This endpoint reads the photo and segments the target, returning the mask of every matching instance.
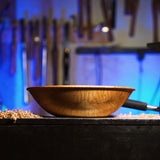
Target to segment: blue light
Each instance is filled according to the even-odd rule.
[[[136,53],[124,53],[111,54],[113,53],[107,54],[98,54],[99,58],[96,57],[94,53],[92,54],[79,54],[77,60],[77,61],[76,84],[80,84],[97,85],[97,79],[101,78],[100,79],[101,85],[112,86],[119,86],[132,87],[136,89],[129,98],[135,100],[141,101],[153,105],[159,106],[160,98],[160,85],[155,97],[153,95],[156,89],[159,82],[160,76],[160,70],[158,70],[159,64],[157,60],[160,59],[160,55],[155,53],[156,54],[150,53],[146,53],[143,61],[139,61]],[[123,113],[129,114],[130,111],[133,114],[147,113],[154,114],[158,113],[154,111],[143,111],[132,109],[125,108],[121,107],[115,114],[121,114],[119,113],[125,114]],[[151,102],[153,96],[154,100]],[[98,63],[94,63],[97,61],[98,59]]]

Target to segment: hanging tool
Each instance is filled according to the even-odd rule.
[[[75,42],[74,33],[74,21],[71,17],[69,20],[69,34],[70,32],[69,37],[69,42],[71,43]]]
[[[29,22],[29,34],[28,39],[29,37],[28,43],[29,47],[28,48],[28,59],[32,59],[34,56],[34,48],[33,50],[34,46],[34,42],[33,35],[34,37],[33,33],[34,34],[33,30],[34,32],[33,26],[34,28],[33,24],[34,26],[34,21],[31,19]]]
[[[133,6],[130,5],[132,0],[124,0],[124,14],[127,15],[131,15],[132,11],[131,13],[131,7]]]
[[[154,42],[158,42],[159,38],[158,40],[158,27],[159,29],[158,23],[158,19],[160,4],[160,0],[152,0],[152,7],[153,21],[153,40]]]
[[[17,50],[17,26],[18,28],[17,23],[18,22],[14,21],[12,23],[12,36],[11,51],[11,73],[12,75],[16,73],[16,62],[17,56],[16,58],[17,54],[16,56]]]
[[[47,61],[48,57],[47,42],[47,38],[46,40],[47,36],[47,31],[46,33],[47,29],[46,31],[47,27],[46,29],[47,25],[47,18],[44,16],[42,20],[42,59],[41,66],[42,64],[41,77],[41,84],[42,86],[47,84]]]
[[[70,57],[70,52],[69,45],[70,29],[70,24],[68,20],[64,25],[64,29],[63,42],[63,47],[64,51],[63,58],[63,84],[67,85],[68,83],[69,85],[69,73]]]
[[[111,7],[111,27],[113,30],[116,26],[116,0],[112,0],[111,4],[112,2]]]
[[[5,57],[4,53],[3,52],[3,33],[5,29],[5,20],[4,19],[0,19],[0,64],[2,65],[4,61]]]
[[[25,104],[28,103],[28,94],[26,90],[27,86],[28,88],[27,69],[27,45],[26,34],[26,30],[27,28],[25,19],[21,19],[20,21],[21,33],[21,44],[22,48],[21,46],[22,50],[22,70],[23,84],[24,88],[23,86],[24,102]]]
[[[132,37],[135,35],[135,31],[136,21],[138,11],[139,1],[140,0],[125,0],[124,3],[125,1],[124,6],[124,13],[127,15],[131,16],[131,19],[129,31],[129,36]]]
[[[129,34],[131,37],[134,36],[135,32],[136,20],[138,8],[139,2],[139,0],[132,0],[130,6],[131,4],[131,12],[132,14],[130,26]]]
[[[53,60],[53,51],[52,53],[53,49],[52,31],[51,28],[52,30],[53,18],[53,8],[52,6],[49,10],[49,15],[47,19],[47,25],[46,30],[47,34],[46,32],[47,36],[46,34],[47,46],[47,50],[48,54],[47,61],[47,83],[48,85],[52,85],[53,83],[53,79],[52,81],[53,76],[50,74],[54,72],[51,70],[53,70],[52,66]]]
[[[6,18],[7,14],[9,14],[9,9],[11,5],[9,1],[7,0],[3,0],[2,2],[1,0],[0,11],[0,52],[1,58],[0,56],[1,62],[0,64],[2,64],[2,62],[3,62],[5,58],[5,54],[2,52],[4,52],[3,49],[3,31],[5,30],[6,24],[7,19]]]
[[[78,26],[78,18],[77,14],[72,14],[74,15],[71,15],[72,24],[73,28],[73,32],[77,30]]]
[[[64,85],[68,85],[69,83],[69,74],[70,60],[70,52],[69,48],[65,48],[64,50],[63,65],[63,83]]]
[[[9,8],[11,4],[10,4],[9,0],[4,0],[2,4],[1,2],[0,11],[0,17],[5,16],[8,11]]]
[[[58,24],[57,31],[57,40],[58,44],[57,48],[58,46],[57,62],[57,80],[58,84],[63,84],[64,79],[63,75],[64,71],[63,65],[64,51],[65,48],[68,47],[68,39],[67,40],[66,40],[66,23],[68,20],[66,18],[66,10],[64,7],[61,11],[60,21],[56,21],[60,23],[56,23]],[[69,36],[67,37],[67,38],[69,38]],[[68,35],[70,34],[67,34]]]
[[[28,26],[27,35],[27,42],[28,46],[27,49],[28,47],[27,52],[28,50],[27,55],[27,68],[28,74],[27,72],[28,82],[28,86],[32,86],[33,84],[33,76],[32,78],[33,72],[33,67],[34,53],[34,49],[33,51],[34,47],[33,32],[33,22],[34,24],[33,20],[35,19],[30,19],[32,20],[28,20],[28,24],[27,28]],[[29,97],[28,95],[29,98],[28,102],[31,102],[33,100],[31,95],[29,93]]]
[[[108,27],[109,31],[107,32],[108,36],[109,43],[110,41],[111,43],[114,39],[112,28],[111,23],[111,18],[109,12],[111,9],[112,8],[110,8],[112,4],[111,5],[111,1],[105,0],[101,0],[101,6],[104,18],[105,22],[105,26]]]
[[[34,45],[33,43],[34,47],[33,49],[34,53],[35,61],[35,66],[34,79],[36,80],[40,78],[41,76],[41,44],[40,29],[40,22],[38,18],[35,18],[35,20],[33,24],[33,35]]]
[[[53,81],[53,84],[58,84],[57,79],[57,73],[58,61],[57,63],[59,51],[58,48],[58,28],[57,19],[54,19],[53,22],[53,34],[54,32],[53,37],[53,64],[52,62],[53,68],[52,66],[53,70],[53,74],[52,72],[53,79],[52,77]]]
[[[3,44],[2,41],[3,43],[3,32],[5,28],[5,18],[6,14],[8,11],[10,4],[8,0],[4,0],[6,1],[0,2],[2,3],[0,7],[0,49],[1,59],[1,63],[2,63],[4,58],[3,55],[3,46],[2,48]]]
[[[93,37],[92,21],[92,7],[91,3],[92,5],[91,0],[86,0],[86,5],[87,19],[87,27],[88,35],[88,39],[92,39]]]
[[[26,54],[27,56],[27,87],[32,85],[32,60],[33,56],[32,55],[32,51],[30,49],[30,42],[29,44],[30,39],[29,38],[33,31],[32,32],[32,27],[30,28],[28,27],[30,27],[29,24],[28,11],[25,11],[24,14],[25,20],[24,18],[25,22],[26,29],[25,31],[27,50]],[[33,100],[31,95],[29,93],[28,95],[28,103],[29,103]],[[31,28],[30,32],[29,33],[29,28],[30,30]],[[32,22],[31,20],[30,22]]]
[[[84,0],[78,0],[78,37],[81,38],[84,36],[83,30],[84,26]]]

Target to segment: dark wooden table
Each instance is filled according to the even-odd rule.
[[[1,139],[0,144],[0,153],[6,157],[5,159],[14,160],[20,159],[23,160],[28,160],[32,159],[41,160],[50,160],[48,159],[57,160],[120,160],[150,160],[155,158],[159,158],[160,152],[160,119],[119,119],[110,117],[108,118],[69,118],[65,117],[61,118],[46,118],[48,117],[40,119],[19,119],[15,121],[7,119],[0,120],[0,135]]]

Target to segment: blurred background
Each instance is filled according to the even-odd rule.
[[[159,32],[160,28],[158,24],[159,18],[159,0],[46,0],[0,0],[0,73],[0,96],[1,110],[8,109],[19,109],[30,110],[37,114],[46,115],[47,113],[43,110],[39,106],[27,92],[26,88],[30,86],[65,84],[78,85],[94,85],[121,86],[132,87],[136,89],[129,98],[132,99],[142,101],[150,104],[159,106],[160,100],[160,74],[159,65],[160,55],[158,51],[154,51],[146,47],[148,43],[158,42],[160,34]],[[121,107],[115,114],[126,113],[139,114],[143,111]],[[154,114],[156,112],[150,111],[145,111],[145,113],[150,113]]]

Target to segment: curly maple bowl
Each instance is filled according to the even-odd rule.
[[[55,85],[51,86],[41,86],[31,87],[27,88],[27,89],[40,106],[49,113],[60,116],[84,117],[104,117],[110,115],[120,108],[123,105],[130,95],[130,94],[136,89],[127,87],[109,86],[94,86],[74,85]]]

